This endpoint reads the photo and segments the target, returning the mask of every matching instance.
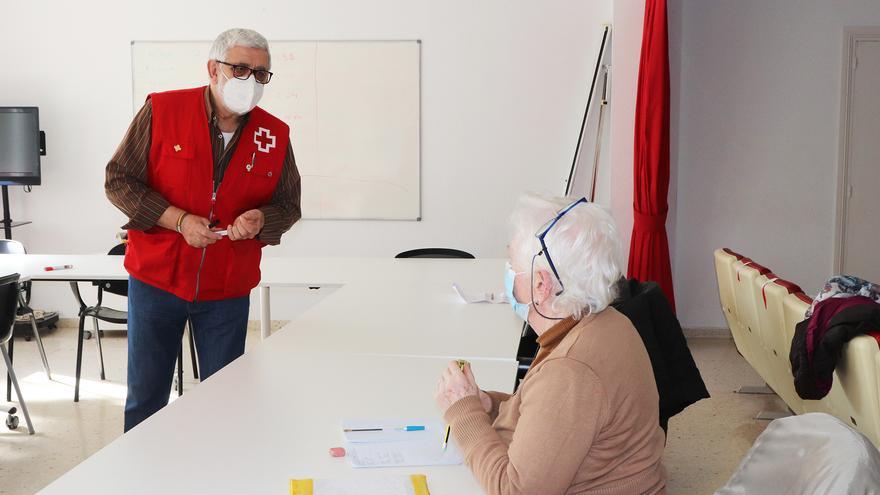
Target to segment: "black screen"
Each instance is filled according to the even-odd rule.
[[[38,111],[38,107],[0,107],[0,185],[40,185],[40,139]]]

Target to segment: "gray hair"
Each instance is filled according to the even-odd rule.
[[[617,228],[611,215],[593,202],[576,206],[558,221],[544,238],[545,243],[564,286],[564,292],[553,300],[551,305],[554,311],[579,319],[586,313],[599,313],[614,301],[617,295],[617,283],[621,276],[620,245]],[[512,233],[510,254],[513,262],[522,269],[531,270],[532,257],[542,249],[535,234],[560,211],[572,203],[574,198],[544,196],[528,193],[520,196],[511,218]],[[536,256],[534,260],[534,268],[551,272],[545,256]],[[559,291],[558,281],[553,276],[553,292]]]
[[[268,41],[258,32],[250,29],[240,28],[234,28],[225,31],[218,35],[213,43],[209,53],[209,60],[215,60],[226,61],[225,59],[229,49],[235,46],[240,46],[265,50],[269,56],[270,69],[271,67],[271,56],[269,49]]]

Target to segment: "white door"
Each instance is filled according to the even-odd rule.
[[[845,180],[845,212],[842,253],[842,262],[843,273],[860,277],[880,284],[880,211],[880,40],[856,40],[851,75],[851,98],[849,106],[850,123]]]

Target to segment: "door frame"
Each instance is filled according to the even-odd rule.
[[[844,27],[844,35],[841,84],[840,124],[837,175],[836,209],[835,224],[835,238],[833,260],[833,269],[835,274],[842,274],[843,270],[845,247],[846,211],[848,192],[848,181],[849,151],[851,128],[851,116],[853,73],[855,66],[855,55],[857,43],[861,41],[880,41],[880,25],[870,27]]]

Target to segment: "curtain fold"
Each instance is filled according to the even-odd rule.
[[[646,0],[646,4],[638,79],[634,132],[634,193],[633,197],[634,221],[629,254],[628,276],[644,281],[654,281],[658,283],[674,309],[675,305],[666,228],[667,200],[669,184],[669,136],[670,94],[666,0]]]

